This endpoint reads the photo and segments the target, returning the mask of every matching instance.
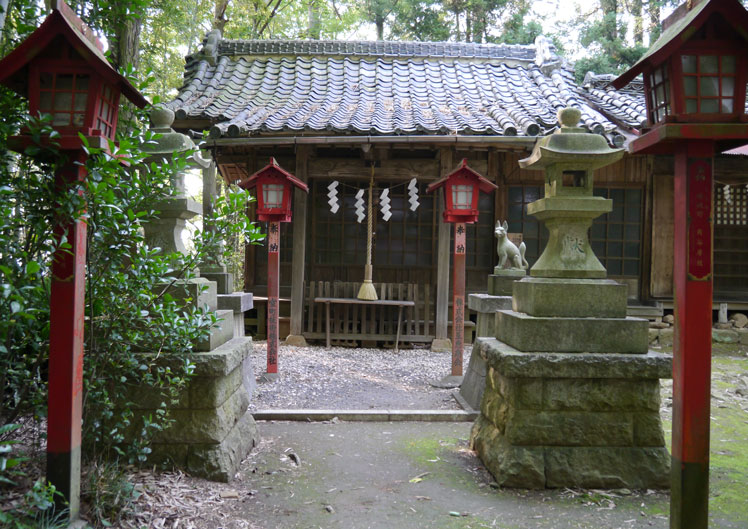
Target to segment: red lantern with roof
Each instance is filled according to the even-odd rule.
[[[308,193],[308,188],[306,184],[279,166],[274,158],[271,158],[270,163],[254,174],[238,183],[239,187],[246,189],[258,188],[256,213],[259,220],[273,222],[290,222],[292,218],[291,204],[292,186],[297,187]]]
[[[463,159],[459,167],[445,177],[429,185],[426,192],[430,193],[443,187],[445,200],[444,221],[452,223],[473,223],[477,221],[479,212],[478,207],[479,192],[488,193],[496,189],[495,185],[468,166],[467,160]]]
[[[30,115],[46,114],[51,116],[51,126],[60,135],[57,140],[63,150],[78,149],[81,144],[78,134],[83,134],[93,146],[107,147],[107,140],[113,140],[117,125],[120,95],[124,94],[132,103],[141,108],[148,103],[130,82],[110,65],[103,53],[103,46],[93,33],[64,2],[58,0],[52,12],[37,30],[0,62],[0,82],[24,97],[28,98]],[[19,151],[31,142],[30,136],[22,134],[11,139],[11,147]]]

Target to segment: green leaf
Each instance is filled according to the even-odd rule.
[[[41,267],[38,262],[34,261],[29,261],[26,265],[26,274],[28,275],[32,275],[38,273],[41,268]]]

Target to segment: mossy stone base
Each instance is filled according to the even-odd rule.
[[[208,336],[200,340],[196,341],[193,345],[193,351],[198,352],[209,352],[214,350],[234,338],[234,328],[235,324],[234,317],[234,312],[231,310],[216,310],[215,312],[218,322],[211,328]]]
[[[625,318],[627,305],[627,286],[610,280],[570,279],[542,278],[529,277],[513,283],[513,310],[537,317],[618,318]]]
[[[480,408],[481,414],[471,432],[471,444],[499,484],[510,487],[537,488],[576,487],[593,488],[668,488],[670,457],[666,448],[659,411],[660,405],[659,378],[669,377],[672,359],[654,352],[643,355],[607,354],[522,353],[494,339],[479,338],[473,352],[479,351],[486,363],[485,386]]]
[[[529,352],[593,352],[616,353],[646,353],[648,349],[648,320],[636,318],[577,318],[535,317],[519,312],[503,310],[496,312],[496,338],[517,349]]]
[[[195,366],[195,375],[179,395],[177,402],[169,407],[169,414],[176,421],[156,437],[148,462],[154,464],[170,464],[197,476],[219,481],[229,481],[236,472],[242,459],[247,455],[258,439],[255,421],[248,410],[254,377],[250,357],[252,342],[250,337],[234,338],[210,352],[199,352],[186,355]],[[155,415],[162,400],[156,395],[145,392],[136,387],[130,393],[137,416]],[[184,361],[184,356],[161,355],[158,359],[166,365]],[[130,435],[138,435],[134,428]]]

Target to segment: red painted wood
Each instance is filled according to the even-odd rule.
[[[66,454],[81,446],[81,433],[83,374],[84,322],[86,243],[86,223],[80,220],[71,220],[57,226],[54,231],[58,239],[64,235],[73,248],[58,250],[53,257],[50,308],[50,341],[48,399],[47,452],[53,454]],[[85,177],[85,169],[74,162],[85,162],[85,157],[80,153],[76,160],[69,162],[57,175],[58,186],[64,187]]]
[[[673,361],[673,433],[672,442],[673,474],[671,510],[671,528],[706,527],[708,512],[709,433],[712,309],[712,266],[713,141],[683,143],[675,152],[674,225],[674,263],[675,327]]]
[[[465,304],[465,267],[466,245],[466,227],[464,222],[454,223],[453,287],[452,354],[451,376],[463,376],[463,363]]]
[[[270,222],[268,226],[268,299],[267,322],[267,373],[278,373],[279,326],[279,316],[278,312],[279,300],[279,262],[280,240],[280,226],[279,222]]]

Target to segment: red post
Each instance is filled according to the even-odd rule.
[[[455,228],[454,235],[453,276],[453,294],[452,359],[451,376],[463,376],[463,368],[464,328],[465,288],[465,263],[466,241],[466,228],[465,223],[454,223]]]
[[[268,299],[267,322],[267,374],[278,374],[279,323],[278,315],[279,297],[279,254],[280,246],[279,241],[280,223],[277,221],[269,221],[268,254]]]
[[[54,228],[58,241],[64,236],[72,248],[59,250],[53,255],[50,309],[50,346],[49,361],[47,447],[47,479],[61,492],[68,504],[70,519],[77,519],[79,507],[83,375],[85,287],[86,243],[87,226],[83,220],[64,219]],[[86,156],[79,152],[56,176],[58,188],[64,188],[85,178],[85,170],[82,165]]]
[[[708,527],[709,457],[712,306],[713,162],[714,144],[710,141],[691,141],[679,146],[675,155],[674,219],[674,270],[675,328],[673,358],[673,409],[671,506],[670,527],[674,529],[699,529]]]

